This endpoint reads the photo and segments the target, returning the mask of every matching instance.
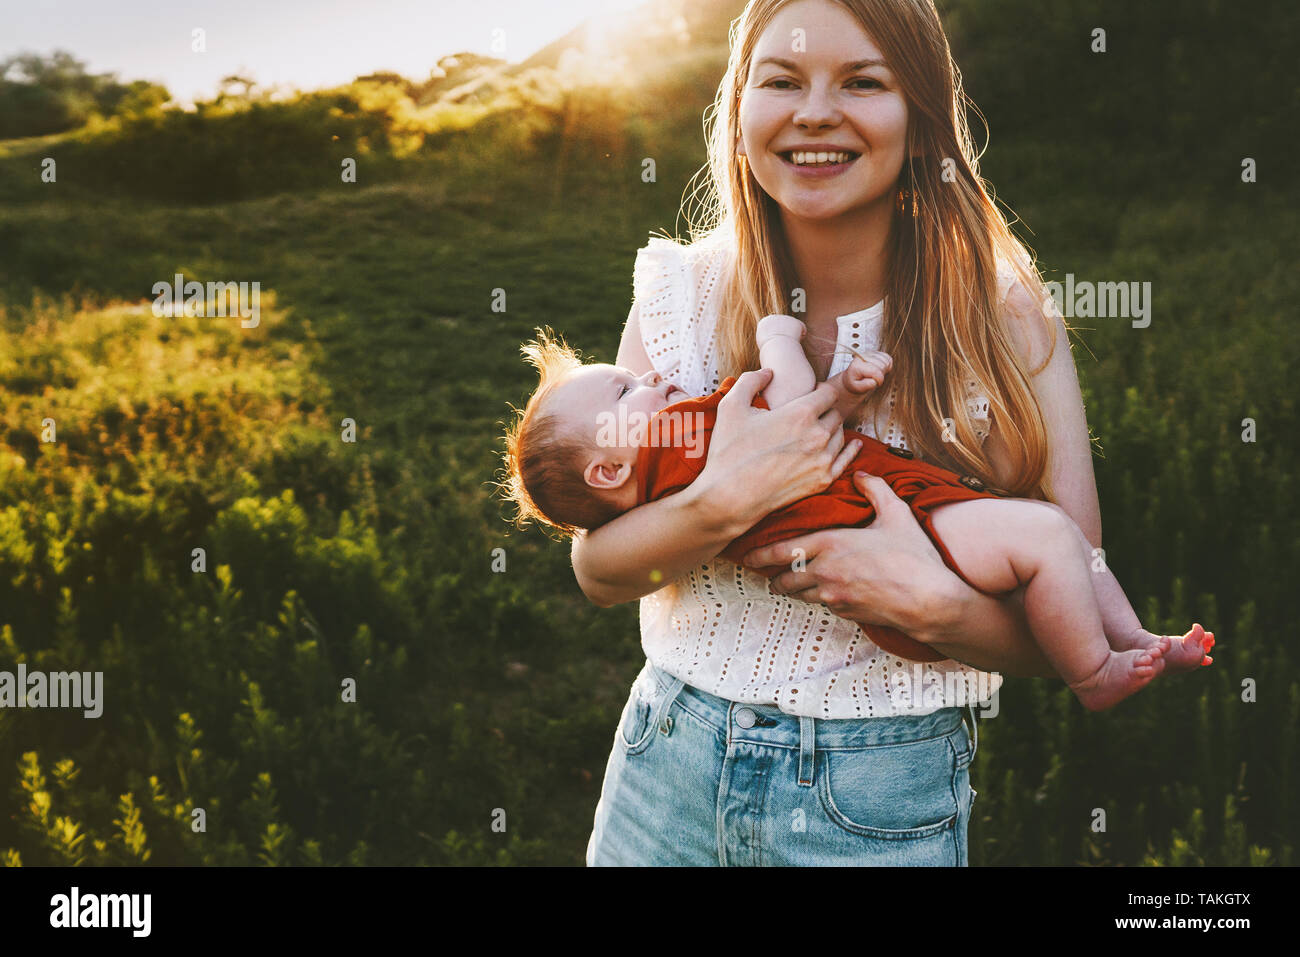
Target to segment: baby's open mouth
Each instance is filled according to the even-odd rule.
[[[796,166],[828,167],[847,164],[858,158],[860,154],[852,151],[820,151],[794,150],[778,153],[786,162]]]

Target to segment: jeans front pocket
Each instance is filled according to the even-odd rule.
[[[913,840],[936,836],[956,827],[961,808],[955,795],[954,783],[958,774],[951,734],[915,741],[824,752],[819,792],[824,811],[836,825],[854,834],[888,840]]]
[[[655,737],[656,730],[667,732],[671,726],[672,719],[668,712],[682,684],[663,672],[648,667],[637,677],[619,722],[618,743],[627,755],[639,754],[649,747]]]
[[[619,725],[619,735],[620,743],[626,751],[636,751],[643,747],[649,732],[650,704],[638,696],[634,692],[626,704]]]

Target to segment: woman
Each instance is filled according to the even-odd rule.
[[[767,376],[756,370],[755,323],[765,314],[797,312],[807,325],[806,350],[822,382],[848,364],[851,349],[883,349],[895,358],[891,378],[858,430],[1014,493],[1048,498],[1064,508],[1099,548],[1100,522],[1086,422],[1062,318],[1047,307],[1041,282],[978,179],[955,70],[932,0],[752,0],[733,28],[731,59],[710,118],[711,221],[690,247],[655,239],[637,255],[635,297],[616,361],[638,373],[654,370],[692,394],[709,393],[725,375],[744,373],[722,404],[704,472],[688,491],[639,507],[573,542],[573,565],[581,588],[602,607],[640,597],[642,642],[648,659],[620,719],[587,854],[588,864],[966,864],[975,733],[962,722],[962,705],[996,691],[1003,673],[1052,674],[1030,637],[1015,596],[1002,601],[975,592],[949,571],[908,510],[878,478],[857,480],[878,511],[872,527],[822,532],[762,549],[745,564],[792,566],[772,582],[713,556],[768,511],[823,489],[846,463],[840,424],[825,387],[772,413],[750,407]],[[917,640],[921,664],[886,654],[867,639],[861,624],[893,626]]]

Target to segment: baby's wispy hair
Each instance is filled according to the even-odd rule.
[[[538,372],[539,383],[522,410],[511,405],[514,418],[505,432],[504,479],[496,484],[505,498],[515,506],[514,523],[521,527],[534,520],[565,537],[606,522],[617,514],[608,503],[598,498],[582,478],[581,457],[591,451],[594,440],[561,430],[559,418],[547,409],[547,400],[557,386],[586,364],[582,356],[548,326],[536,329],[536,339],[522,344],[519,351]]]

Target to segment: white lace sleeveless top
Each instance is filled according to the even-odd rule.
[[[882,651],[855,623],[835,616],[824,606],[770,593],[765,577],[721,558],[697,566],[674,584],[640,600],[640,625],[643,649],[652,664],[705,691],[734,701],[775,705],[787,713],[834,719],[926,714],[942,708],[987,699],[1001,685],[1001,676],[982,672],[954,661],[911,662]],[[729,249],[723,240],[711,239],[688,246],[655,237],[638,252],[634,273],[634,291],[643,343],[655,370],[691,395],[706,395],[719,387],[719,347],[714,335]],[[829,376],[844,370],[852,359],[845,346],[861,351],[878,348],[884,303],[838,318],[838,338]],[[968,411],[981,441],[988,433],[988,403],[973,380],[968,385]],[[894,446],[908,448],[906,438],[890,416],[882,415],[889,423],[883,436],[877,436],[870,421],[858,426],[859,431]],[[1007,263],[998,263],[999,301],[1003,300],[1015,276]],[[892,409],[892,390],[885,402]]]

